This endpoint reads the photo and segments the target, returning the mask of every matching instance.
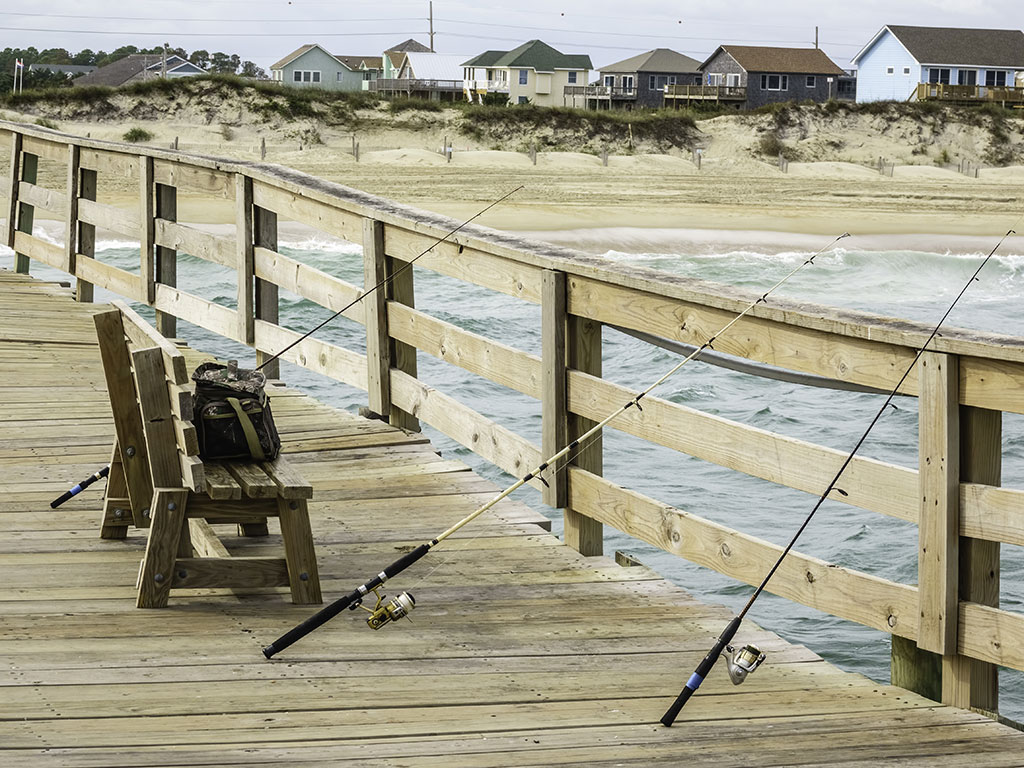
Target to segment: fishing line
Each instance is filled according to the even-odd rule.
[[[369,289],[364,291],[355,299],[328,318],[265,361],[254,369],[258,371],[334,320],[357,303],[395,279],[401,274],[412,267],[415,262],[492,208],[522,189],[526,185],[520,185],[488,205],[437,240],[419,254]],[[112,467],[108,464],[89,478],[70,489],[51,502],[51,508],[56,508],[101,478],[107,476]]]
[[[427,554],[433,548],[492,508],[521,487],[544,473],[549,467],[570,454],[577,455],[603,428],[620,415],[635,406],[641,412],[640,401],[684,366],[707,349],[712,349],[716,339],[723,334],[760,304],[767,302],[767,297],[804,268],[814,262],[815,258],[839,241],[850,236],[848,232],[840,235],[806,259],[753,301],[701,345],[653,383],[621,407],[593,426],[589,430],[543,461],[536,468],[519,479],[481,506],[430,541],[424,543],[407,553],[351,592],[330,604],[265,647],[262,652],[268,659],[319,627],[347,608],[353,609],[360,606],[364,598],[372,592],[377,598],[377,608],[371,611],[371,620],[377,619],[397,601],[383,605],[383,596],[376,590],[387,581],[405,570]],[[415,603],[407,592],[395,600],[406,599],[410,604]],[[411,605],[398,611],[398,615],[406,615]]]
[[[891,405],[894,398],[929,345],[938,334],[940,328],[973,282],[978,281],[978,275],[1003,243],[1016,230],[1010,229],[984,258],[934,327],[895,386],[889,393],[886,399],[796,532],[755,590],[741,611],[731,620],[711,649],[694,671],[676,699],[659,721],[666,727],[670,727],[689,698],[699,687],[724,651],[731,651],[730,643],[737,631],[741,622],[777,571],[830,493],[835,490],[845,496],[846,492],[836,487],[837,482],[882,416]],[[748,645],[730,659],[730,674],[734,682],[741,682],[748,672],[753,671],[765,658],[755,646]],[[734,677],[734,668],[742,670],[739,681]]]
[[[381,280],[371,288],[363,292],[355,299],[299,338],[259,365],[255,370],[260,370],[273,361],[334,320],[357,303],[384,286],[412,267],[415,262],[492,208],[522,189],[526,185],[520,185],[491,203],[442,237],[436,240],[428,247],[391,274]]]

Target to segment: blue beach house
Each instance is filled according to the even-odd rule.
[[[1024,89],[1018,87],[1017,79],[1024,75],[1024,31],[1014,30],[948,28],[888,25],[880,30],[851,61],[857,69],[857,102],[888,100],[901,101],[935,98],[963,102],[992,100],[1020,102]]]

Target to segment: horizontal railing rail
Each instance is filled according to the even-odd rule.
[[[662,337],[672,343],[700,345],[749,305],[753,297],[742,290],[629,265],[430,214],[278,166],[210,158],[67,136],[41,127],[0,122],[0,139],[10,147],[8,172],[0,187],[7,219],[0,236],[16,253],[16,269],[27,272],[33,259],[75,276],[78,299],[92,301],[94,285],[155,308],[161,333],[174,336],[178,318],[256,349],[259,362],[300,339],[301,331],[281,325],[278,308],[281,289],[335,312],[362,296],[364,289],[279,252],[278,222],[288,220],[363,246],[364,286],[395,279],[343,312],[365,328],[365,353],[316,338],[304,338],[281,357],[367,392],[370,410],[409,430],[427,423],[512,475],[520,476],[629,400],[634,393],[601,377],[601,327],[607,325]],[[1024,413],[1024,339],[944,327],[907,381],[904,394],[918,397],[920,461],[912,468],[858,456],[846,470],[837,501],[918,525],[921,553],[916,584],[903,584],[793,552],[769,585],[769,590],[800,603],[893,635],[895,651],[924,666],[924,651],[942,656],[944,701],[995,710],[994,686],[970,682],[994,676],[995,664],[1024,670],[1024,615],[998,608],[999,545],[1024,543],[1024,490],[1000,487],[1001,413]],[[793,372],[885,391],[892,389],[932,330],[924,325],[775,298],[755,307],[714,343],[720,353]],[[574,456],[567,471],[534,483],[552,506],[565,508],[565,540],[585,554],[600,554],[605,523],[661,549],[755,585],[779,555],[779,547],[612,483],[602,476],[601,440]],[[845,457],[840,451],[747,425],[651,396],[609,425],[644,441],[812,495],[820,493]],[[544,354],[537,355],[459,327],[415,308],[413,270],[401,269],[415,258],[417,267],[540,306]],[[417,351],[540,401],[544,430],[540,446],[417,378]],[[178,253],[232,269],[238,280],[234,306],[224,306],[177,287]],[[233,207],[234,232],[211,233],[177,220],[177,201],[186,195],[225,201]],[[123,269],[96,259],[96,230],[107,230],[139,242],[138,268]],[[129,205],[99,198],[100,179],[127,181],[138,197]],[[64,243],[41,238],[34,220],[37,208],[63,220]],[[41,183],[42,177],[67,180],[63,189]]]
[[[745,100],[747,92],[746,86],[706,85],[676,85],[666,85],[664,94],[666,98],[701,100]]]
[[[917,87],[917,100],[936,100],[994,102],[1018,104],[1024,103],[1024,88],[1011,86],[961,85],[957,84],[930,83],[920,83]]]

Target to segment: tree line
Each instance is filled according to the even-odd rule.
[[[24,89],[64,87],[72,85],[72,79],[62,73],[37,70],[29,71],[29,65],[38,64],[104,66],[132,54],[164,55],[164,47],[140,48],[129,44],[110,51],[86,49],[73,53],[63,48],[52,48],[40,50],[30,47],[24,49],[7,47],[0,52],[0,91],[13,89],[15,62],[20,59],[25,63],[24,78]],[[177,55],[212,73],[221,74],[233,74],[260,79],[266,79],[266,72],[251,61],[243,61],[238,55],[221,52],[211,52],[201,49],[189,52],[182,48],[167,48],[167,55]]]

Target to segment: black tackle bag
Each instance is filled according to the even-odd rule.
[[[281,442],[271,413],[269,396],[265,393],[266,376],[259,370],[237,369],[237,361],[230,361],[227,366],[212,362],[202,363],[191,376],[195,384],[193,422],[197,430],[200,458],[204,460],[273,460],[279,455]]]

